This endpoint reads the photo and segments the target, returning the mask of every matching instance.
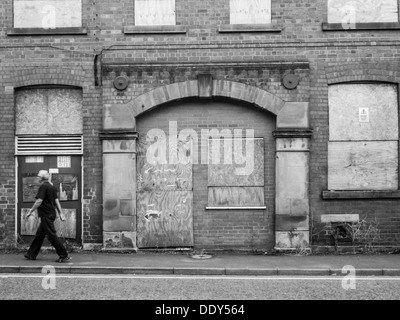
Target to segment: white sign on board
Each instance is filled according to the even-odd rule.
[[[60,168],[70,168],[71,166],[71,157],[69,156],[58,156],[57,159],[57,167]]]
[[[368,123],[370,120],[369,112],[369,108],[359,108],[359,122],[361,122]]]

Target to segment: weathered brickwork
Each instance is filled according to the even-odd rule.
[[[321,216],[328,214],[357,214],[368,220],[378,219],[381,237],[377,244],[387,246],[400,245],[400,212],[398,199],[322,200],[321,193],[327,189],[328,161],[327,157],[329,133],[328,96],[328,84],[352,81],[388,82],[399,84],[400,80],[400,30],[380,30],[322,31],[322,22],[327,20],[327,0],[302,1],[284,0],[272,0],[272,24],[281,28],[281,32],[218,33],[219,25],[229,24],[229,0],[204,1],[192,0],[176,0],[176,25],[187,27],[185,34],[125,34],[123,28],[134,25],[134,0],[115,0],[105,1],[83,0],[83,27],[87,28],[87,35],[8,36],[7,32],[12,26],[13,13],[12,0],[3,0],[0,4],[0,134],[0,243],[15,238],[16,192],[14,90],[21,87],[39,85],[67,85],[83,88],[84,144],[83,167],[83,243],[101,243],[103,239],[102,218],[102,150],[99,132],[103,129],[105,109],[120,106],[133,107],[130,101],[146,92],[169,85],[197,79],[198,74],[209,73],[216,80],[235,81],[267,91],[284,101],[298,101],[309,102],[311,127],[313,133],[310,144],[310,221],[313,227],[312,244],[325,244],[330,241],[327,236],[314,231],[321,227]],[[259,234],[254,246],[269,248],[273,247],[273,214],[257,213],[236,213],[235,218],[228,212],[212,213],[204,210],[202,203],[201,218],[195,220],[194,230],[196,239],[202,246],[239,245],[252,246],[252,233]],[[300,78],[300,85],[294,90],[287,90],[282,85],[281,78],[288,73],[296,73]],[[182,114],[175,113],[174,117],[183,117],[183,126],[199,126],[199,121],[207,121],[202,116],[191,122],[194,112],[190,108]],[[154,109],[146,117],[154,117],[154,122],[144,128],[140,118],[137,124],[139,131],[154,125],[162,125],[160,118],[164,111],[162,106]],[[120,74],[129,77],[129,89],[119,92],[113,86],[112,81]],[[274,191],[273,184],[265,188],[268,210],[274,210]],[[234,101],[235,112],[229,113],[227,120],[233,126],[241,111]],[[266,117],[253,125],[261,132],[266,122],[270,130],[274,124]],[[196,197],[205,199],[205,181],[199,181]],[[255,109],[247,122],[246,127],[260,111]],[[166,106],[176,111],[180,108],[172,102]],[[198,165],[194,174],[208,169]],[[207,122],[207,126],[220,126],[217,122]],[[265,165],[273,171],[274,162]]]
[[[83,194],[85,204],[82,216],[84,228],[83,241],[87,243],[92,242],[96,243],[101,242],[102,237],[101,224],[102,215],[101,206],[101,174],[102,170],[101,151],[101,144],[98,138],[98,134],[101,128],[102,110],[98,107],[101,103],[100,90],[94,86],[93,67],[93,60],[81,55],[81,62],[75,62],[70,59],[64,62],[60,59],[60,64],[53,62],[31,61],[20,64],[16,61],[3,65],[3,78],[2,83],[4,87],[2,109],[2,125],[4,132],[1,139],[1,167],[1,179],[7,182],[4,197],[7,204],[1,208],[2,219],[6,222],[0,226],[8,236],[14,237],[15,229],[15,215],[16,211],[15,202],[15,167],[14,90],[18,88],[41,85],[41,86],[62,85],[83,88],[83,131],[84,159],[83,180],[85,184]],[[12,182],[13,188],[9,187]]]

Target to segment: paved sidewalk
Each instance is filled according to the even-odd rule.
[[[323,276],[334,275],[343,276],[342,268],[347,265],[356,267],[356,275],[365,276],[400,276],[400,254],[350,255],[259,255],[237,254],[216,254],[208,259],[195,259],[187,253],[134,253],[126,254],[102,252],[98,253],[90,252],[71,253],[72,261],[67,263],[56,263],[57,254],[50,252],[40,253],[36,261],[32,261],[24,259],[23,253],[0,253],[0,273],[41,273],[43,266],[50,265],[55,266],[58,273],[69,274],[135,274],[172,275],[247,275],[251,276],[264,275],[304,275]]]

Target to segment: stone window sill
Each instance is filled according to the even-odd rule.
[[[65,35],[87,35],[87,32],[88,33],[86,28],[75,27],[73,28],[59,28],[53,29],[31,28],[11,28],[7,31],[7,35],[10,36],[42,36]]]
[[[371,30],[399,30],[400,28],[400,23],[356,23],[354,28],[345,29],[341,23],[324,23],[326,22],[322,23],[322,30],[325,31],[350,31]]]
[[[334,191],[326,190],[322,192],[322,200],[347,200],[368,199],[400,199],[400,191],[343,191]]]
[[[218,31],[220,33],[244,33],[265,32],[273,32],[278,33],[282,31],[283,30],[279,27],[275,25],[269,24],[225,24],[219,26]]]
[[[175,25],[163,25],[159,26],[128,26],[124,27],[124,34],[184,34],[188,31],[187,30],[185,26]]]
[[[264,206],[265,207],[206,207],[206,210],[264,210],[268,209]]]

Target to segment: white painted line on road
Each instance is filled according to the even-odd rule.
[[[345,275],[339,275],[327,277],[325,276],[314,276],[294,277],[286,276],[288,277],[278,276],[258,276],[254,277],[250,276],[245,277],[241,276],[240,277],[230,276],[184,276],[186,275],[178,276],[161,276],[131,275],[99,275],[79,274],[67,275],[64,274],[60,275],[56,275],[57,278],[76,279],[148,279],[171,279],[194,280],[314,280],[320,280],[341,281]],[[400,281],[400,277],[382,276],[367,276],[362,277],[357,277],[357,281]],[[0,275],[0,279],[11,278],[43,278],[44,275],[32,274],[6,274]]]

